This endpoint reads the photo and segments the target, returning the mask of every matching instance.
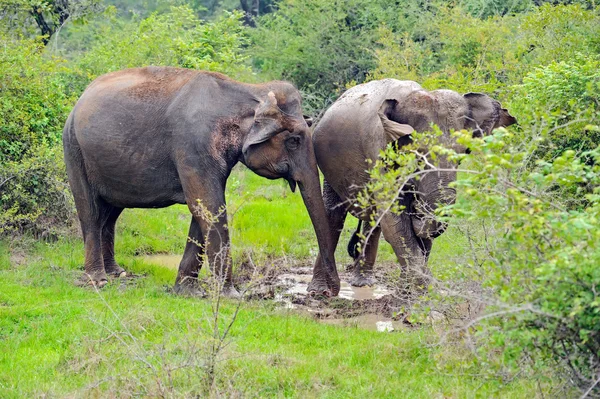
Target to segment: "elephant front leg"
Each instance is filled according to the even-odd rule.
[[[340,198],[327,181],[324,181],[323,196],[331,241],[334,251],[337,246],[347,212]],[[313,277],[307,288],[307,290],[311,296],[315,295],[329,297],[338,295],[340,288],[340,282],[336,272],[334,276],[329,272],[320,254],[318,254],[313,271]]]
[[[197,227],[194,222],[199,226],[200,235],[203,239],[203,245],[207,260],[219,289],[225,296],[234,297],[239,297],[240,295],[233,285],[232,276],[232,263],[230,253],[230,243],[227,225],[227,218],[225,196],[225,188],[226,176],[219,177],[219,171],[203,170],[202,178],[198,172],[198,167],[192,167],[188,165],[181,165],[179,171],[187,204],[194,219],[190,228],[195,235]],[[181,272],[183,277],[197,275],[196,265],[190,262],[184,264],[184,268]],[[186,256],[191,256],[197,249],[186,246],[186,252],[190,251]],[[194,243],[188,243],[190,247]]]
[[[192,217],[189,230],[187,242],[183,256],[179,266],[177,278],[175,283],[174,290],[177,294],[201,297],[206,295],[205,291],[199,286],[198,279],[199,272],[202,266],[204,253],[204,247],[205,243],[201,228],[199,224],[194,217]]]
[[[206,232],[205,236],[206,244],[206,254],[213,273],[218,283],[218,287],[225,296],[232,297],[239,297],[240,295],[233,284],[232,275],[232,263],[230,251],[230,242],[228,230],[226,223],[227,217],[224,207],[218,211],[221,213],[211,222],[206,222],[202,230]]]
[[[376,282],[373,271],[378,249],[379,240],[381,233],[381,229],[379,226],[372,228],[368,223],[364,223],[362,234],[367,238],[362,252],[356,260],[354,265],[353,276],[350,282],[351,285],[359,287],[366,286],[373,286]]]
[[[410,299],[425,292],[430,282],[431,274],[427,264],[428,257],[432,244],[431,240],[418,238],[412,228],[412,224],[409,215],[403,213],[399,215],[389,213],[383,216],[381,226],[384,237],[392,246],[402,270],[402,277],[399,283],[400,292],[405,295]]]

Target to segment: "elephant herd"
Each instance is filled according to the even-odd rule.
[[[115,262],[114,249],[115,223],[124,208],[156,208],[186,203],[192,213],[187,243],[175,283],[175,291],[184,294],[199,294],[198,275],[204,257],[223,284],[223,294],[234,297],[239,295],[233,283],[225,198],[226,181],[233,168],[239,161],[258,175],[271,179],[285,178],[294,192],[298,185],[316,234],[319,250],[309,291],[311,295],[330,297],[338,295],[340,284],[334,254],[347,213],[365,221],[369,220],[370,210],[359,208],[355,198],[369,181],[369,160],[375,160],[388,143],[396,142],[400,152],[413,132],[428,132],[435,123],[447,138],[452,130],[468,129],[478,136],[489,134],[494,128],[512,125],[517,121],[494,99],[479,93],[460,94],[449,90],[426,91],[416,82],[387,79],[362,84],[349,89],[328,109],[312,132],[310,119],[303,116],[301,94],[291,83],[279,81],[256,84],[241,83],[217,73],[167,67],[147,67],[114,72],[97,78],[84,92],[67,119],[63,134],[64,155],[69,180],[82,230],[85,250],[85,276],[90,284],[101,287],[108,282],[108,275],[124,276],[126,271]],[[438,159],[440,168],[427,173],[399,198],[405,212],[384,214],[375,228],[364,222],[363,233],[367,238],[362,251],[351,251],[357,258],[351,283],[357,286],[374,284],[373,269],[381,233],[391,245],[403,270],[413,266],[425,273],[433,239],[443,233],[445,225],[428,216],[438,205],[453,203],[456,192],[448,185],[456,179],[455,165],[445,159]],[[319,168],[325,177],[322,192],[319,178]]]

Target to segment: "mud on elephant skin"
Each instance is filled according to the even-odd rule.
[[[236,163],[241,162],[256,173],[270,179],[285,178],[293,190],[298,185],[314,227],[325,269],[332,271],[329,285],[335,285],[335,264],[309,126],[302,113],[300,92],[290,83],[275,81],[259,84],[245,84],[216,73],[166,67],[148,67],[115,72],[99,77],[86,89],[70,114],[63,132],[64,155],[69,179],[82,229],[85,248],[85,272],[91,284],[100,287],[107,283],[107,274],[121,275],[125,272],[114,260],[114,226],[124,208],[155,208],[186,203],[192,213],[188,241],[179,268],[174,290],[184,293],[198,292],[197,282],[202,256],[206,255],[214,274],[219,277],[226,295],[236,296],[237,292],[232,283],[230,254],[224,191],[228,176]],[[207,213],[194,212],[200,203]],[[216,215],[216,221],[210,218],[207,214]]]
[[[381,150],[393,141],[399,149],[411,142],[411,132],[428,132],[434,123],[443,131],[442,140],[459,151],[465,151],[450,136],[450,130],[470,130],[474,136],[482,136],[499,127],[516,123],[515,118],[495,100],[483,93],[470,93],[463,95],[450,90],[426,91],[416,82],[385,79],[355,86],[344,93],[324,114],[314,131],[313,140],[317,162],[325,178],[323,193],[332,244],[336,248],[347,212],[367,222],[374,209],[360,209],[356,203],[356,197],[369,181],[369,160],[377,159]],[[448,185],[456,179],[456,165],[442,157],[438,157],[439,170],[432,170],[404,189],[400,201],[407,211],[397,215],[389,213],[383,216],[379,225],[372,227],[365,223],[362,228],[363,237],[368,237],[360,254],[356,249],[360,225],[349,247],[349,254],[355,258],[354,276],[350,283],[357,286],[374,283],[373,268],[376,258],[379,237],[381,233],[394,249],[397,259],[412,285],[426,286],[429,274],[427,263],[434,239],[443,233],[446,226],[433,218],[437,205],[454,203],[456,192]],[[320,257],[315,261],[313,282],[318,286],[323,279],[325,266]]]

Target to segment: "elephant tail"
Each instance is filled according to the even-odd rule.
[[[362,220],[359,219],[358,225],[356,230],[353,234],[348,244],[347,249],[349,255],[355,260],[359,257],[358,244],[360,240],[359,235],[362,225]]]

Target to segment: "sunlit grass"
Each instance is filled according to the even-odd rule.
[[[0,283],[0,398],[12,398],[46,395],[51,397],[109,395],[136,396],[159,395],[158,380],[178,395],[201,395],[203,391],[203,363],[211,333],[211,301],[177,297],[169,293],[167,288],[174,276],[174,270],[151,266],[138,259],[130,265],[136,270],[149,273],[125,288],[113,283],[99,293],[91,289],[78,288],[73,283],[81,261],[80,245],[71,239],[51,244],[36,244],[24,264],[7,264],[5,256],[1,258]],[[432,345],[438,340],[427,328],[384,334],[362,329],[323,325],[309,318],[274,308],[270,302],[249,302],[243,307],[217,369],[217,387],[227,395],[236,393],[251,397],[267,396],[384,397],[396,396],[409,397],[526,397],[533,391],[533,382],[519,380],[506,386],[497,380],[461,374],[460,369],[474,360],[459,350]],[[200,348],[190,368],[177,369],[191,351]],[[233,304],[228,302],[222,310],[225,320],[232,314]],[[440,372],[440,368],[455,368],[456,374]]]

